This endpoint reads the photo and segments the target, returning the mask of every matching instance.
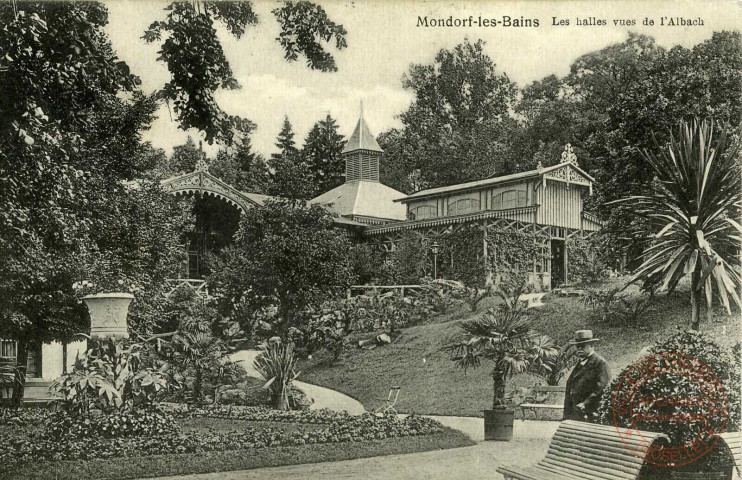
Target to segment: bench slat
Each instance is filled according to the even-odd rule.
[[[666,435],[654,432],[640,432],[635,439],[630,437],[624,441],[615,427],[591,424],[569,420],[562,422],[554,435],[544,458],[534,466],[528,467],[506,466],[499,467],[497,471],[509,478],[524,480],[635,480],[640,473],[644,464],[644,457],[635,455],[631,450],[644,451],[659,439],[668,440]]]
[[[554,438],[551,443],[562,448],[568,448],[572,446],[579,446],[581,452],[589,452],[615,459],[621,459],[621,461],[631,464],[638,464],[640,468],[644,460],[630,452],[625,446],[618,447],[598,446],[589,441],[566,440],[559,438]]]
[[[532,391],[537,392],[551,392],[564,393],[566,390],[566,386],[560,385],[562,386],[540,385],[536,385],[531,388]]]
[[[586,433],[582,434],[571,432],[560,432],[559,437],[569,442],[576,441],[588,441],[592,444],[600,448],[604,447],[623,448],[630,454],[630,449],[640,450],[649,446],[650,442],[643,442],[630,440],[624,443],[616,434],[614,438],[600,435]]]
[[[588,437],[600,441],[622,445],[638,446],[643,445],[647,446],[659,438],[667,438],[664,434],[652,432],[641,432],[641,435],[634,435],[630,436],[626,435],[619,437],[618,433],[614,427],[609,427],[608,430],[583,430],[569,426],[564,429],[561,434],[570,437]],[[561,432],[557,431],[557,435]]]
[[[551,459],[545,459],[538,463],[542,466],[548,465],[552,467],[568,468],[571,472],[581,472],[587,475],[591,475],[593,479],[602,479],[606,480],[621,479],[633,479],[637,476],[625,472],[617,471],[611,466],[607,468],[598,465],[588,464],[584,460],[580,461],[570,458],[565,457],[556,459],[552,457]]]
[[[564,463],[577,465],[585,468],[591,470],[601,471],[605,468],[606,464],[610,464],[609,472],[614,472],[627,478],[633,478],[638,474],[641,467],[633,465],[626,466],[624,463],[614,461],[616,460],[606,456],[598,456],[580,452],[574,449],[565,452],[558,449],[552,449],[543,461],[548,459],[556,463],[560,464]]]
[[[542,463],[544,462],[538,462],[540,467],[549,471],[553,471],[561,475],[564,475],[572,479],[584,479],[595,480],[599,479],[595,472],[585,472],[574,469],[571,465],[566,465],[558,462],[547,464]],[[614,477],[616,476],[610,478],[610,480],[626,480],[622,477]],[[599,480],[607,480],[602,478]]]
[[[543,468],[536,466],[525,467],[511,466],[501,466],[496,469],[497,472],[502,474],[507,477],[511,477],[523,480],[574,480],[576,476],[569,474],[565,475],[556,473],[552,470],[544,470]]]
[[[642,463],[628,460],[624,455],[606,451],[581,445],[579,449],[573,446],[569,446],[559,443],[553,443],[549,449],[550,453],[552,449],[562,455],[573,456],[576,458],[588,458],[594,460],[605,462],[606,459],[610,459],[617,468],[621,468],[628,472],[632,472],[641,469]],[[637,460],[641,460],[633,455],[631,456]],[[551,454],[548,452],[547,457]]]
[[[563,409],[563,405],[549,404],[522,404],[518,406],[521,408],[539,408],[558,409]]]

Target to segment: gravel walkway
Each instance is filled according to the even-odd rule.
[[[293,383],[307,395],[315,401],[309,409],[313,410],[325,408],[336,411],[346,411],[350,414],[357,415],[364,413],[365,409],[361,403],[353,398],[336,391],[322,387],[298,381]],[[260,353],[258,350],[244,350],[230,355],[230,360],[241,363],[249,377],[262,378],[262,375],[254,369],[253,362]]]
[[[545,455],[550,440],[558,426],[558,422],[530,421],[515,420],[514,437],[511,442],[483,442],[484,427],[482,418],[471,417],[429,416],[447,426],[462,431],[479,443],[473,446],[455,449],[322,463],[263,468],[250,470],[158,478],[158,480],[241,480],[262,479],[266,480],[349,479],[446,479],[499,480],[503,477],[494,471],[498,466],[507,464],[530,465]],[[345,410],[353,414],[359,414],[365,411],[359,401],[338,392],[322,387],[301,382],[294,382],[309,396],[315,400],[312,409],[327,408],[338,411]],[[242,363],[249,376],[261,378],[260,374],[251,366],[259,351],[248,350],[234,353],[231,358]]]

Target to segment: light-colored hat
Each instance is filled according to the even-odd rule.
[[[592,330],[579,330],[575,332],[575,338],[569,342],[571,345],[575,345],[596,342],[601,340],[597,338],[593,338],[593,334]]]

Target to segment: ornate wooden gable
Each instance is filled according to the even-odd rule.
[[[576,156],[570,144],[567,144],[561,156],[561,160],[560,164],[545,169],[539,164],[538,170],[543,172],[543,181],[545,189],[549,180],[561,182],[566,184],[568,189],[571,184],[584,186],[588,187],[591,195],[592,193],[592,186],[594,179],[579,167]]]
[[[162,181],[163,189],[167,192],[177,195],[188,195],[199,193],[216,197],[221,199],[237,208],[243,212],[248,209],[259,204],[246,196],[241,192],[208,172],[208,165],[204,159],[198,161],[194,172],[175,177]]]

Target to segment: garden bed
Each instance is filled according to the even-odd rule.
[[[44,436],[43,418],[36,417],[0,423],[0,435],[5,441],[0,447],[0,461],[5,467],[4,478],[23,479],[105,478],[118,479],[211,472],[338,460],[468,446],[474,443],[464,434],[444,427],[432,420],[420,417],[409,417],[401,421],[394,417],[352,416],[328,411],[287,413],[252,407],[207,407],[189,410],[177,409],[174,413],[178,427],[178,432],[158,435],[111,438],[96,437],[52,440]]]

